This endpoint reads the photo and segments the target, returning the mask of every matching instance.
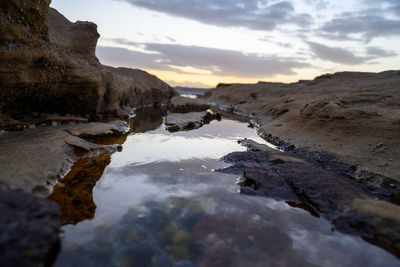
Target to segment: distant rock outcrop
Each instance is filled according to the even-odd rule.
[[[155,77],[144,72],[140,76],[122,77],[104,68],[94,54],[99,36],[96,24],[89,22],[80,22],[72,23],[54,9],[49,8],[50,0],[32,1],[25,2],[13,0],[1,2],[0,7],[0,81],[0,105],[1,113],[10,115],[14,117],[34,111],[51,113],[70,114],[107,114],[118,115],[122,109],[135,107],[143,103],[142,99],[146,99],[146,104],[166,102],[176,93],[173,89]]]

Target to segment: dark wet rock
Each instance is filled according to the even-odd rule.
[[[244,182],[238,184],[242,187],[250,187],[255,190],[257,195],[261,195],[279,200],[290,201],[298,203],[300,202],[298,198],[291,188],[287,183],[283,177],[275,170],[271,168],[246,168],[244,171],[242,178],[243,178]]]
[[[337,228],[345,232],[354,233],[359,234],[369,241],[386,249],[399,257],[400,255],[400,207],[390,203],[373,199],[364,199],[356,198],[346,207],[342,213],[335,218],[333,220]]]
[[[171,111],[171,112],[176,113],[200,112],[205,111],[210,108],[210,105],[209,105],[198,99],[193,99],[185,97],[180,96],[176,96],[171,99],[170,107]]]
[[[181,130],[190,130],[199,128],[204,125],[216,119],[220,119],[222,117],[218,113],[214,113],[210,111],[202,112],[179,113],[171,113],[167,115],[165,119],[165,123],[167,130],[173,132]]]
[[[6,115],[0,114],[0,129],[10,131],[14,131],[23,130],[25,126],[26,125],[22,122],[14,119]]]
[[[50,266],[58,252],[60,227],[60,217],[58,205],[54,202],[36,197],[21,190],[0,190],[0,255],[0,266],[42,266],[46,265]]]
[[[326,152],[307,152],[303,150],[297,150],[286,153],[274,150],[264,145],[258,144],[251,140],[242,140],[242,144],[250,149],[246,152],[235,152],[227,155],[222,159],[234,165],[219,171],[242,175],[238,183],[241,187],[240,193],[253,195],[266,196],[274,199],[286,201],[297,207],[305,206],[313,215],[320,214],[335,224],[338,229],[350,233],[359,235],[380,246],[384,247],[398,256],[400,255],[399,245],[400,235],[399,206],[382,200],[393,200],[381,191],[381,195],[368,187],[357,182],[350,174],[354,174],[354,169],[347,164],[341,163]],[[374,198],[384,195],[379,201]]]
[[[354,175],[357,169],[355,166],[340,160],[336,157],[324,151],[312,151],[302,148],[297,148],[292,150],[290,154],[294,154],[302,158],[311,163],[319,165],[323,167],[336,173],[350,176]]]

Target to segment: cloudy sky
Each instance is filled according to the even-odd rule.
[[[218,83],[270,81],[293,82],[302,79],[310,79],[318,75],[340,71],[371,71],[375,72],[393,69],[400,69],[400,0],[262,0],[53,0],[51,6],[57,9],[71,21],[88,20],[96,23],[101,37],[98,44],[97,55],[103,64],[143,69],[156,75],[173,86],[178,85],[198,87],[213,87]]]

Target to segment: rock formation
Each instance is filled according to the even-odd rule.
[[[89,163],[93,161],[91,157],[107,158],[120,147],[116,145],[102,145],[91,143],[105,136],[118,136],[108,144],[117,142],[130,129],[125,122],[119,121],[104,123],[86,123],[91,119],[102,117],[120,117],[130,114],[133,108],[166,104],[176,93],[174,89],[154,76],[140,70],[118,69],[103,66],[96,57],[95,51],[99,35],[95,23],[79,21],[75,23],[69,21],[55,9],[49,8],[50,0],[40,0],[24,1],[10,0],[0,2],[0,130],[27,130],[19,132],[0,132],[0,210],[4,216],[0,222],[0,248],[2,256],[0,265],[30,265],[34,266],[51,265],[52,260],[51,256],[55,256],[59,237],[60,217],[57,205],[49,200],[41,199],[36,196],[48,196],[57,182],[70,170],[72,164],[84,156]],[[90,218],[94,213],[95,207],[90,195],[81,199],[87,205],[84,218]],[[93,173],[100,174],[109,161],[102,160],[102,169],[93,169]],[[76,223],[83,218],[62,217],[63,222],[72,220]],[[57,201],[74,202],[76,196],[66,199],[54,197]],[[94,187],[95,180],[86,184]],[[64,116],[71,113],[76,116]],[[83,124],[71,125],[77,122]],[[55,127],[42,127],[51,125]]]
[[[223,109],[254,118],[260,125],[260,135],[277,145],[284,145],[288,148],[301,147],[311,150],[326,151],[336,156],[344,162],[349,162],[358,169],[359,178],[369,185],[384,184],[389,178],[400,182],[400,71],[388,71],[380,73],[367,73],[345,72],[320,76],[312,80],[289,84],[261,82],[249,85],[243,84],[222,85],[206,94],[206,100],[213,103],[219,103]]]
[[[234,165],[219,171],[241,175],[238,183],[241,187],[240,192],[244,194],[263,196],[286,202],[291,206],[307,210],[311,215],[324,217],[332,222],[336,229],[347,233],[359,235],[369,241],[386,249],[396,255],[400,256],[400,247],[398,242],[400,235],[400,207],[396,198],[388,199],[391,193],[384,189],[376,190],[370,187],[361,185],[349,178],[355,171],[350,165],[341,163],[326,153],[303,154],[295,149],[287,152],[282,152],[271,148],[266,145],[259,144],[249,139],[239,141],[248,148],[248,152],[234,152],[227,155],[222,159]]]
[[[0,105],[1,113],[10,115],[14,118],[33,111],[66,114],[83,114],[87,115],[104,114],[120,115],[120,111],[143,103],[142,99],[146,99],[148,105],[152,102],[166,102],[175,92],[172,88],[155,77],[143,72],[137,76],[138,71],[125,71],[123,75],[115,74],[115,70],[103,67],[95,55],[95,48],[99,37],[96,24],[89,22],[80,22],[72,23],[54,9],[49,8],[50,0],[32,1],[26,2],[13,0],[0,3],[0,65]],[[127,76],[133,73],[133,77]]]

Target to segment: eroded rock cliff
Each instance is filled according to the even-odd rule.
[[[122,76],[104,68],[96,57],[95,52],[98,37],[97,26],[93,23],[80,21],[73,23],[69,21],[55,9],[49,8],[50,0],[30,1],[25,2],[13,0],[0,3],[0,6],[0,72],[0,105],[1,113],[16,117],[34,111],[41,112],[67,114],[106,114],[119,115],[120,111],[142,104],[144,98],[147,104],[165,102],[176,93],[173,89],[155,77],[144,72],[138,77],[133,70],[132,77],[128,77],[129,71]]]

